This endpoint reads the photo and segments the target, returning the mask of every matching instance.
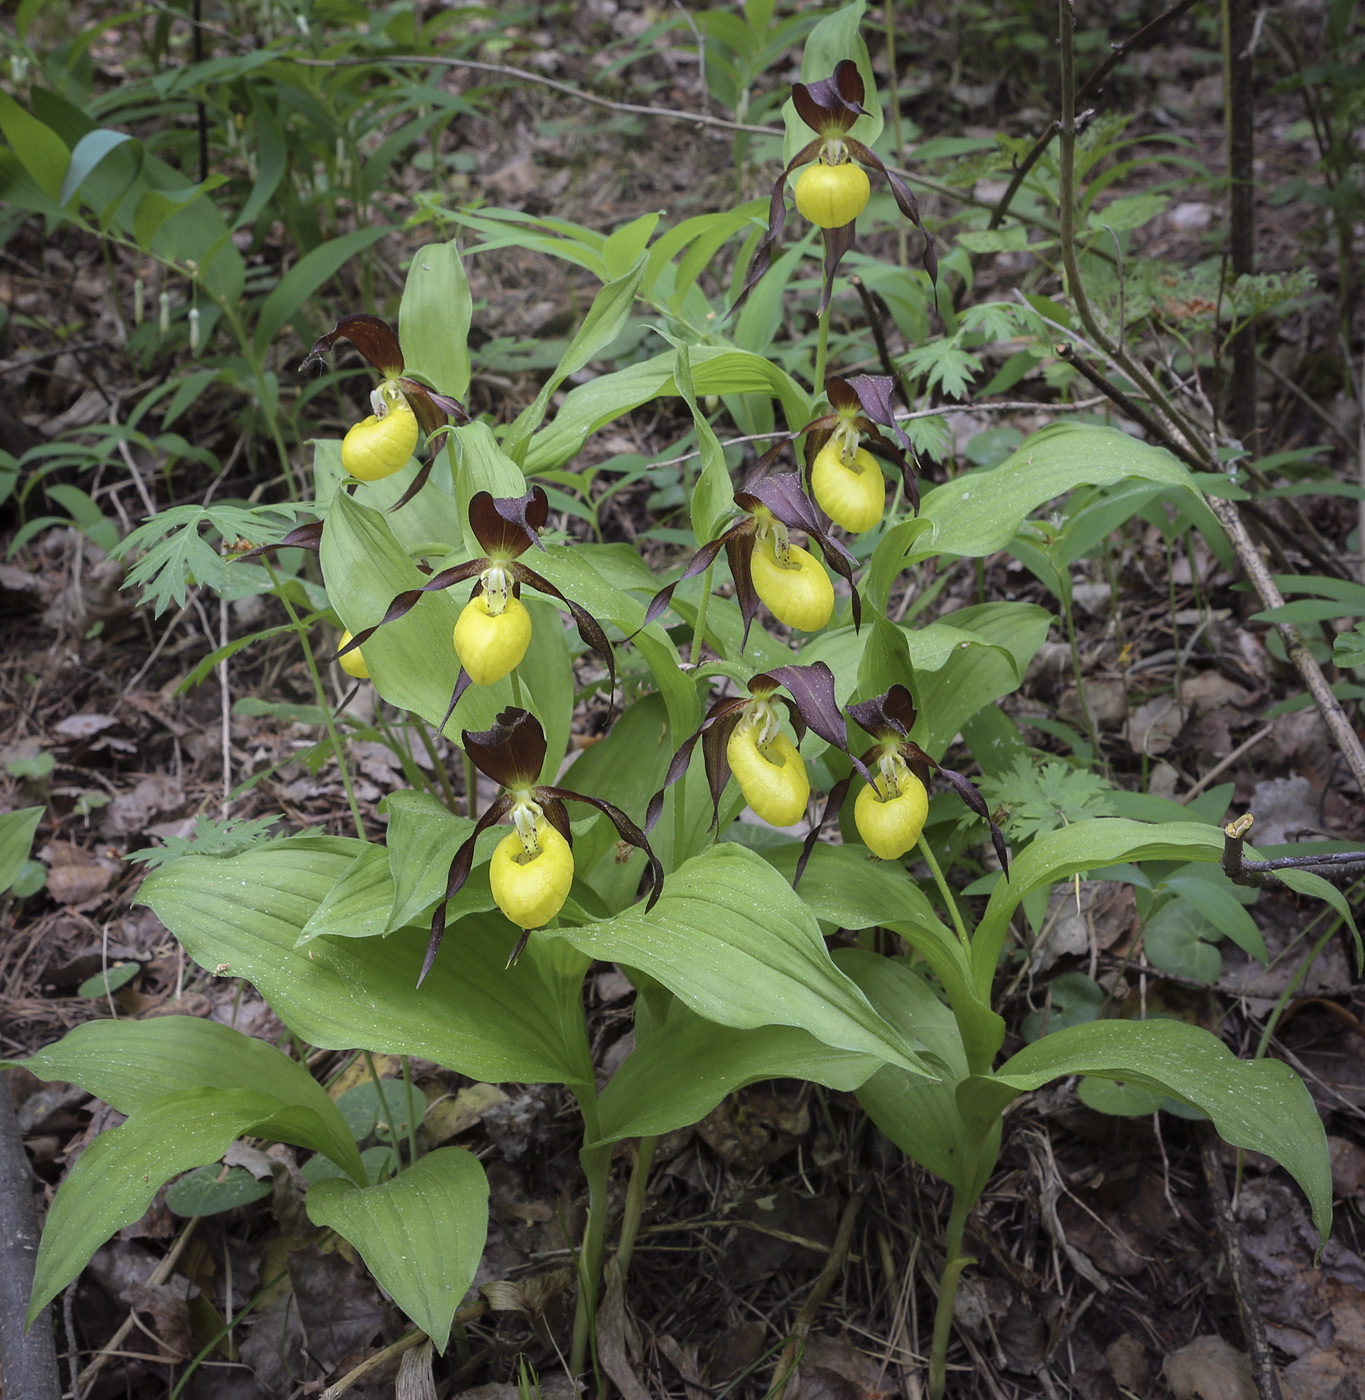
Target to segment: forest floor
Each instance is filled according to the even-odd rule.
[[[289,1034],[252,988],[198,970],[136,895],[143,868],[127,855],[187,831],[251,774],[267,774],[230,807],[235,818],[283,813],[290,830],[348,831],[350,815],[335,766],[313,772],[293,756],[316,742],[316,726],[239,708],[245,696],[310,704],[313,691],[290,637],[251,648],[183,694],[185,673],[226,639],[280,620],[262,603],[222,606],[206,592],[154,619],[91,537],[60,522],[11,542],[44,509],[41,489],[0,508],[0,812],[40,804],[41,889],[0,906],[0,1055],[21,1058],[94,1016],[208,1015],[279,1044]],[[850,1096],[780,1081],[737,1093],[700,1124],[660,1141],[628,1288],[607,1295],[598,1343],[626,1396],[764,1397],[792,1329],[809,1328],[790,1400],[916,1400],[922,1390],[947,1193],[875,1131]],[[1065,1083],[1021,1102],[1008,1116],[1001,1168],[967,1228],[972,1264],[959,1303],[949,1394],[962,1397],[1254,1396],[1192,1124],[1168,1115],[1134,1119],[1093,1113]],[[1352,1400],[1365,1373],[1365,1011],[1349,943],[1306,940],[1307,904],[1267,892],[1252,910],[1272,957],[1267,968],[1226,947],[1215,980],[1139,974],[1130,967],[1140,926],[1129,887],[1092,882],[1054,898],[1047,935],[1003,1008],[1013,1036],[1028,1011],[1049,1008],[1048,981],[1072,968],[1113,979],[1146,1006],[1215,1027],[1245,1055],[1283,998],[1272,1050],[1304,1075],[1327,1122],[1339,1209],[1320,1268],[1305,1201],[1271,1162],[1223,1154],[1267,1332],[1294,1400]],[[1087,696],[1117,781],[1170,796],[1215,795],[1210,821],[1254,809],[1258,841],[1365,837],[1365,805],[1312,707],[1269,713],[1302,689],[1293,671],[1270,654],[1254,598],[1195,535],[1171,547],[1156,527],[1137,520],[1077,577],[1076,614]],[[518,1305],[471,1322],[446,1361],[450,1392],[512,1400],[523,1356],[548,1394],[563,1396],[572,1253],[583,1210],[574,1114],[564,1092],[540,1086],[478,1085],[415,1061],[430,1144],[456,1140],[480,1153],[492,1186],[493,1221],[480,1279],[516,1282]],[[442,149],[461,154],[447,194],[608,227],[661,207],[678,218],[734,199],[732,133],[595,105],[525,81],[494,90],[485,115],[460,122]],[[202,1299],[224,1285],[241,1306],[276,1269],[287,1236],[288,1170],[274,1199],[188,1225],[163,1203],[105,1247],[66,1300],[87,1364],[104,1354],[85,1396],[167,1396],[205,1340]],[[12,451],[108,421],[144,387],[120,346],[107,266],[96,244],[27,222],[0,253],[4,445]],[[1297,99],[1265,81],[1258,116],[1257,256],[1270,272],[1311,268],[1321,291],[1265,330],[1258,416],[1261,456],[1322,444],[1321,460],[1352,481],[1358,421],[1334,328],[1340,276],[1318,207],[1272,194],[1313,162]],[[311,1244],[289,1257],[295,1312],[277,1311],[193,1370],[183,1394],[209,1400],[319,1393],[402,1331],[365,1272]],[[932,4],[905,18],[904,111],[923,139],[1041,131],[1050,102],[1026,53],[970,44],[966,25]],[[583,285],[563,264],[512,249],[470,260],[478,330],[470,408],[508,422],[536,393],[535,373],[479,365],[478,345],[560,338],[583,308]],[[1223,169],[1220,64],[1207,29],[1186,18],[1124,65],[1106,96],[1146,129],[1178,132],[1212,172]],[[77,1153],[118,1116],[71,1086],[47,1085],[11,1074],[27,1148],[50,1194]],[[501,58],[581,88],[599,82],[594,36],[643,34],[653,14],[600,1],[542,34],[509,33]],[[117,454],[79,482],[124,534],[155,504],[201,499],[211,481],[186,462],[171,482]],[[1056,722],[1081,723],[1069,647],[1059,625],[1010,704],[1042,750],[1056,746]],[[613,97],[686,111],[715,110],[677,33],[611,79]],[[1144,234],[1146,252],[1180,262],[1218,250],[1224,218],[1217,181],[1195,181]],[[607,966],[587,981],[595,1055],[608,1070],[631,1048],[630,983]],[[1057,602],[1010,556],[950,580],[939,609],[996,597]],[[380,802],[403,778],[388,747],[360,742],[353,755],[366,830],[381,840]],[[1331,495],[1303,499],[1307,522],[1339,561],[1359,547],[1355,502]],[[651,407],[624,421],[610,449],[661,457],[685,430],[674,410]],[[1043,401],[1032,413],[950,415],[955,452],[927,470],[939,480],[969,465],[965,447],[985,428],[1042,426]],[[235,410],[206,398],[179,429],[230,462]],[[620,494],[602,520],[609,538],[635,540],[653,521],[646,484]],[[1266,504],[1290,569],[1317,575],[1300,523],[1277,501]],[[378,254],[393,291],[424,230],[397,226]],[[982,265],[974,296],[1010,288],[1025,268],[1006,254]],[[111,994],[81,995],[80,984],[120,961],[137,962],[138,977]],[[329,1055],[317,1067],[340,1090],[364,1081],[367,1067]],[[215,488],[224,499],[252,493],[245,462]],[[931,227],[954,210],[950,195],[921,191]],[[765,194],[774,171],[745,167],[745,196]],[[393,1394],[392,1372],[359,1383],[352,1396]],[[387,196],[405,214],[422,176]],[[96,61],[116,81],[117,33]],[[282,378],[302,359],[302,342],[279,357]],[[458,68],[435,80],[455,91],[471,79]]]

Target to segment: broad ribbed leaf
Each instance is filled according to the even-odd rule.
[[[285,1106],[268,1094],[242,1089],[226,1091],[199,1088],[166,1095],[139,1108],[122,1126],[100,1134],[81,1156],[58,1191],[46,1220],[37,1260],[27,1322],[80,1273],[97,1248],[121,1228],[141,1218],[164,1183],[181,1172],[219,1160],[236,1139],[250,1132],[310,1147],[321,1126],[312,1110]]]
[[[1082,485],[1108,485],[1133,477],[1194,489],[1189,471],[1166,450],[1144,443],[1114,428],[1058,422],[1030,436],[1011,456],[995,468],[967,473],[930,491],[923,499],[920,516],[934,527],[914,540],[900,567],[941,554],[980,558],[1004,548],[1026,517],[1039,506]]]
[[[399,313],[399,335],[406,347],[407,371],[427,379],[437,390],[461,400],[466,397],[471,374],[467,338],[472,316],[472,299],[455,239],[445,243],[425,245],[412,256]]]
[[[1221,1136],[1232,1145],[1269,1155],[1289,1171],[1307,1195],[1321,1240],[1325,1243],[1332,1220],[1332,1179],[1324,1127],[1305,1084],[1286,1064],[1275,1060],[1239,1060],[1219,1039],[1203,1029],[1175,1020],[1101,1021],[1072,1026],[1046,1036],[1018,1052],[991,1077],[973,1077],[958,1090],[961,1111],[983,1122],[994,1119],[1014,1097],[1067,1075],[1083,1074],[1145,1087],[1177,1098],[1206,1113]]]
[[[718,1025],[676,1004],[666,1024],[649,1035],[624,1061],[599,1098],[600,1141],[659,1134],[694,1123],[711,1111],[726,1095],[753,1082],[775,1078],[800,1078],[843,1091],[855,1090],[886,1063],[879,1057],[829,1047],[804,1030],[775,1024],[746,1030]],[[897,1074],[916,1083],[930,1082],[896,1067]]]
[[[406,927],[383,939],[319,940],[304,948],[295,947],[301,929],[364,846],[354,839],[300,836],[228,858],[186,857],[155,871],[143,882],[138,899],[149,905],[203,967],[251,980],[287,1026],[312,1044],[327,1048],[354,1048],[422,1056],[486,1082],[587,1082],[592,1076],[576,985],[541,970],[536,939],[514,968],[505,967],[518,933],[498,914],[462,918],[447,934],[446,951],[419,992],[415,985],[428,938],[427,929]]]
[[[1008,880],[998,882],[972,940],[972,964],[977,994],[983,1001],[989,998],[995,969],[1011,918],[1020,901],[1032,890],[1049,886],[1074,875],[1123,862],[1147,860],[1219,860],[1224,845],[1221,831],[1215,826],[1186,822],[1149,825],[1120,818],[1098,817],[1037,837],[1013,863]]]
[[[393,903],[394,889],[389,867],[389,854],[383,846],[367,844],[339,880],[329,891],[301,930],[297,942],[303,946],[322,936],[341,938],[367,938],[384,934],[387,930],[388,915]]]
[[[727,1026],[751,1028],[774,1024],[801,1027],[829,1046],[875,1056],[928,1076],[936,1072],[917,1052],[923,1048],[888,1025],[831,960],[812,913],[782,877],[756,854],[734,844],[722,844],[685,863],[666,883],[664,894],[651,912],[639,904],[612,919],[584,927],[544,931],[538,937],[561,937],[592,958],[638,968],[658,980],[701,1016]]]
[[[307,1193],[306,1206],[313,1223],[333,1229],[358,1250],[372,1274],[406,1314],[444,1352],[455,1310],[474,1280],[487,1234],[489,1187],[482,1167],[472,1154],[460,1148],[441,1148],[424,1156],[398,1176],[380,1185],[360,1188],[335,1179],[319,1181]]]
[[[119,1112],[129,1116],[171,1092],[201,1088],[223,1090],[248,1089],[267,1094],[281,1103],[313,1110],[326,1128],[327,1143],[319,1149],[361,1182],[364,1176],[353,1137],[328,1094],[302,1065],[265,1042],[218,1023],[194,1017],[166,1016],[144,1021],[92,1021],[76,1027],[57,1042],[19,1063],[41,1080],[77,1083]]]
[[[989,1175],[998,1152],[999,1126],[981,1152],[969,1137],[954,1097],[957,1086],[968,1074],[967,1058],[953,1013],[941,1002],[927,982],[900,959],[882,957],[861,949],[841,949],[835,955],[836,962],[862,989],[876,1009],[892,1023],[919,1036],[949,1068],[943,1080],[926,1081],[891,1065],[884,1066],[857,1090],[860,1103],[878,1127],[910,1157],[955,1187],[976,1197]]]
[[[9,890],[29,856],[34,834],[45,809],[41,805],[6,813],[0,816],[0,895]]]
[[[855,929],[887,928],[905,938],[925,960],[943,985],[959,1022],[960,1034],[973,1064],[989,1065],[1004,1038],[1004,1021],[974,991],[968,954],[954,933],[942,922],[928,899],[899,863],[871,861],[861,847],[818,844],[813,850],[799,885],[800,900],[820,919],[840,927]],[[774,848],[765,856],[788,880],[793,876],[800,849],[799,843]]]

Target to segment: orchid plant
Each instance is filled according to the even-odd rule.
[[[921,627],[903,623],[890,598],[924,562],[990,555],[1056,495],[1133,479],[1196,501],[1199,485],[1178,460],[1112,429],[1066,422],[1041,431],[995,468],[920,490],[890,375],[814,376],[828,411],[787,370],[715,333],[617,373],[592,373],[640,298],[706,298],[671,260],[701,229],[656,230],[655,216],[580,246],[603,285],[540,398],[502,434],[405,370],[397,335],[376,315],[347,315],[312,348],[306,366],[347,340],[382,374],[369,416],[338,445],[347,479],[312,520],[241,556],[298,545],[315,552],[323,583],[276,588],[301,641],[311,626],[338,626],[340,663],[429,748],[429,772],[402,752],[413,786],[385,798],[386,840],[374,841],[357,807],[354,836],[313,832],[188,850],[148,873],[138,895],[210,974],[250,980],[301,1044],[423,1057],[482,1082],[562,1083],[580,1105],[588,1214],[577,1249],[570,1371],[588,1369],[608,1251],[624,1278],[638,1232],[654,1140],[706,1115],[734,1088],[782,1074],[855,1093],[877,1126],[953,1190],[927,1385],[944,1394],[954,1295],[967,1259],[967,1222],[999,1155],[1004,1111],[1017,1096],[1069,1075],[1122,1079],[1206,1112],[1227,1140],[1277,1157],[1303,1188],[1325,1239],[1332,1183],[1321,1121],[1301,1080],[1282,1062],[1239,1060],[1209,1031],[1185,1022],[1112,1019],[1057,1030],[1001,1059],[1007,1032],[993,993],[999,968],[1022,957],[1012,924],[1023,900],[1093,870],[1144,861],[1218,862],[1222,832],[1178,808],[1151,822],[1102,816],[1039,836],[1013,860],[974,782],[943,760],[964,734],[982,766],[1028,752],[1000,701],[1015,688],[1052,622],[1039,605],[999,600],[957,609]],[[340,1233],[440,1353],[484,1248],[489,1188],[479,1158],[461,1146],[426,1151],[415,1130],[390,1179],[372,1180],[337,1107],[299,1059],[233,1030],[184,1016],[84,1025],[25,1063],[36,1076],[82,1083],[128,1117],[80,1156],[47,1216],[32,1303],[39,1310],[177,1173],[219,1160],[239,1135],[267,1136],[328,1159],[336,1169],[305,1198],[312,1221]],[[693,414],[704,462],[693,553],[661,579],[627,545],[549,542],[552,486],[566,500],[582,443],[651,396],[676,394]],[[901,212],[923,231],[915,196],[850,129],[875,98],[824,25],[809,41],[828,78],[792,86],[796,111],[815,134],[776,178],[768,224],[738,298],[762,281],[784,223],[786,179],[802,165],[795,201],[826,241],[822,317],[873,171],[887,178]],[[762,395],[787,415],[779,449],[805,433],[805,472],[776,472],[770,452],[735,485],[703,405],[707,395]],[[638,989],[634,1048],[604,1084],[593,1064],[582,990],[593,960],[619,965]],[[440,325],[449,298],[472,305],[459,251],[447,241],[414,256],[402,324]],[[978,819],[960,862],[990,893],[974,920],[959,868],[939,863],[958,825],[928,795],[936,773]],[[560,607],[616,692],[619,648],[624,708],[589,737],[586,696],[601,677],[582,674]],[[887,521],[885,480],[871,450],[892,464],[910,512]],[[1351,916],[1332,886],[1296,870],[1292,886]],[[347,773],[348,750],[319,679],[332,760]],[[628,1188],[614,1191],[615,1146],[636,1141]],[[829,790],[821,816],[809,819],[815,764]],[[867,541],[855,558],[819,513]],[[445,768],[456,750],[466,772],[462,802]],[[570,375],[580,376],[546,424],[539,417]],[[414,464],[419,435],[451,444]],[[734,821],[744,806],[787,838]],[[992,492],[998,508],[984,526],[974,492]],[[670,618],[691,631],[691,655],[680,654]],[[858,946],[829,949],[827,928],[843,929]],[[477,773],[501,789],[480,811]],[[404,486],[398,503],[378,489],[390,473]],[[924,268],[936,275],[934,239],[925,231]],[[298,595],[318,602],[308,619],[292,612]],[[835,826],[856,782],[852,821]],[[459,606],[447,590],[473,582]]]

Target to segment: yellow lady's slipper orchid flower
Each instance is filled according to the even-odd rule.
[[[880,521],[885,507],[885,483],[879,464],[866,449],[858,448],[846,459],[836,438],[817,453],[812,468],[811,486],[816,502],[830,519],[851,533],[861,533],[870,529]]]
[[[923,782],[902,763],[896,775],[896,794],[884,797],[877,787],[867,783],[860,791],[855,803],[854,818],[859,833],[870,852],[883,859],[897,859],[911,849],[919,839],[928,815],[928,794]],[[879,786],[889,792],[891,785],[883,771]]]
[[[348,674],[357,679],[370,679],[370,674],[359,649],[355,649],[343,655],[338,658],[341,668]],[[348,630],[343,630],[338,647],[339,651],[343,650],[352,640],[352,633]]]
[[[744,720],[735,728],[727,744],[726,757],[746,801],[757,816],[775,827],[791,826],[805,815],[810,793],[810,785],[805,763],[793,742],[780,730],[764,743],[761,730],[750,720]]]
[[[472,599],[463,609],[454,629],[453,643],[461,664],[475,685],[490,685],[508,675],[524,658],[532,636],[532,622],[528,611],[516,596],[507,596],[500,610],[494,611],[498,598],[496,593],[485,591]]]
[[[847,159],[838,164],[826,164],[823,160],[805,167],[797,179],[794,194],[797,210],[810,222],[823,229],[841,228],[853,222],[866,206],[870,197],[870,179],[860,166]]]
[[[534,835],[535,849],[528,852],[519,831],[510,833],[495,848],[489,871],[491,891],[496,904],[510,922],[523,929],[541,928],[558,914],[568,895],[574,875],[574,860],[572,851],[562,835],[546,820],[535,822]]]
[[[341,452],[342,465],[349,474],[365,482],[381,480],[400,470],[411,458],[418,442],[418,419],[399,390],[388,396],[378,389],[373,397],[385,410],[382,416],[374,413],[353,426],[343,440]]]
[[[769,535],[757,541],[752,554],[751,569],[755,590],[777,620],[788,626],[806,631],[817,631],[829,621],[834,608],[834,593],[832,583],[820,562],[807,550],[788,543],[785,551],[786,559],[779,558],[777,542]]]

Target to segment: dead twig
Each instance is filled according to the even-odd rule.
[[[1220,1244],[1226,1262],[1260,1400],[1282,1400],[1282,1392],[1264,1326],[1255,1285],[1242,1244],[1240,1233],[1232,1208],[1220,1159],[1220,1140],[1210,1122],[1198,1124],[1197,1135],[1201,1160]]]

